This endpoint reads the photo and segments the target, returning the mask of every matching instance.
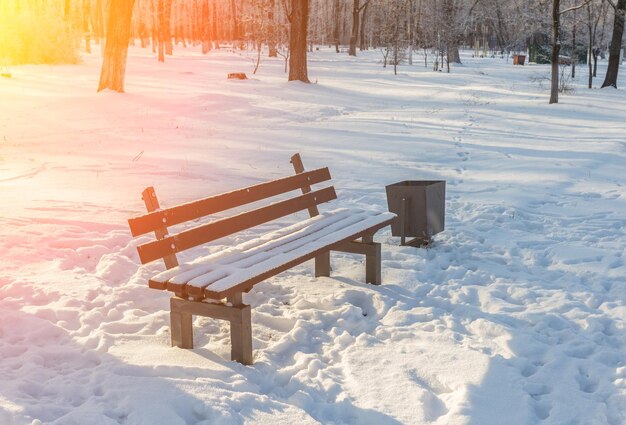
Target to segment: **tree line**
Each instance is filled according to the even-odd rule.
[[[0,0],[0,11],[25,11],[40,13],[52,8],[83,36],[85,49],[90,51],[94,42],[102,45],[107,38],[100,87],[122,91],[126,49],[130,42],[152,49],[159,61],[164,61],[177,45],[201,45],[204,53],[223,47],[254,50],[257,54],[257,68],[262,54],[284,57],[290,80],[308,81],[306,59],[307,51],[319,45],[333,46],[336,52],[356,56],[363,50],[379,49],[384,66],[396,66],[404,61],[413,65],[416,52],[420,52],[425,66],[449,72],[451,64],[460,62],[459,48],[469,48],[478,56],[493,56],[527,52],[552,64],[551,103],[558,101],[559,63],[568,62],[574,75],[577,62],[585,61],[589,68],[588,86],[592,87],[599,55],[609,54],[609,63],[602,87],[616,86],[623,35],[626,0]]]

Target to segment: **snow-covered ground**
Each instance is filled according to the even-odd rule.
[[[434,72],[419,65],[401,67],[398,77],[382,67],[378,51],[351,58],[323,49],[310,55],[310,75],[314,84],[286,83],[281,60],[263,62],[258,75],[247,81],[226,81],[226,72],[250,71],[253,63],[246,55],[213,50],[208,56],[180,49],[163,66],[146,51],[131,49],[125,94],[95,93],[100,62],[96,54],[77,66],[12,67],[13,78],[0,80],[0,424],[313,424],[626,424],[626,99],[621,89],[585,90],[586,68],[580,67],[578,93],[562,96],[560,105],[547,105],[548,93],[534,79],[548,74],[547,66],[513,67],[509,60],[467,58],[450,74]],[[153,184],[164,207],[292,173],[289,156],[300,151],[307,168],[329,165],[341,201],[335,205],[385,211],[384,185],[406,179],[444,179],[448,182],[446,227],[430,250],[400,247],[387,228],[376,237],[383,243],[383,286],[365,285],[362,258],[346,254],[333,255],[333,277],[315,279],[308,263],[256,286],[243,300],[253,306],[254,366],[230,362],[228,323],[202,318],[195,319],[196,350],[169,348],[168,293],[147,289],[146,279],[164,267],[160,263],[141,267],[125,219],[143,212],[140,191]],[[211,244],[212,251],[280,226],[274,223]],[[199,252],[191,250],[180,258],[191,259]]]

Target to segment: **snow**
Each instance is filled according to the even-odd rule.
[[[389,222],[395,218],[395,214],[388,212],[376,213],[352,209],[341,208],[326,212],[322,212],[319,216],[314,217],[261,236],[219,253],[201,257],[190,262],[160,273],[149,280],[161,283],[187,284],[192,287],[206,288],[215,292],[225,291],[249,280],[339,242],[351,238],[365,231]]]
[[[587,70],[581,70],[575,94],[562,96],[558,105],[548,105],[548,92],[533,80],[548,73],[548,66],[513,67],[509,60],[467,58],[449,74],[403,65],[398,76],[380,66],[380,53],[371,51],[352,59],[323,48],[311,54],[310,75],[315,84],[286,83],[282,60],[264,60],[259,74],[246,81],[228,81],[225,74],[253,68],[246,54],[220,50],[203,57],[194,49],[182,50],[161,65],[147,51],[131,48],[125,94],[95,93],[100,59],[95,55],[76,66],[12,67],[13,79],[0,79],[0,317],[0,424],[400,424],[626,424],[626,141],[626,101],[621,90],[584,88]],[[168,293],[147,288],[147,279],[164,269],[159,263],[140,266],[135,247],[148,237],[132,239],[126,220],[145,211],[139,195],[146,186],[154,186],[164,208],[292,173],[289,157],[299,151],[308,170],[329,165],[340,202],[328,207],[357,208],[374,213],[387,210],[383,186],[405,179],[447,180],[446,229],[429,249],[402,247],[386,228],[376,239],[383,243],[383,286],[364,285],[363,258],[348,254],[334,253],[332,277],[315,279],[309,262],[255,286],[243,299],[252,306],[254,366],[230,362],[229,323],[199,317],[194,320],[196,349],[184,350],[169,347]],[[182,262],[218,252],[296,222],[273,222],[182,254]]]

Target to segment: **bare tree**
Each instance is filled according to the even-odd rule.
[[[622,41],[624,31],[624,27],[626,8],[626,0],[618,0],[617,4],[614,4],[612,0],[609,0],[615,11],[613,31],[609,53],[609,61],[605,78],[601,88],[612,87],[617,88],[617,79],[619,70]]]
[[[577,10],[587,5],[592,0],[587,0],[583,3],[563,10],[560,7],[560,0],[553,0],[552,7],[552,31],[553,35],[552,42],[551,69],[551,91],[549,104],[558,103],[559,85],[559,67],[561,43],[559,35],[560,29],[560,23],[561,15],[565,14],[565,13]]]
[[[600,19],[607,11],[606,6],[607,2],[605,0],[601,0],[598,2],[591,2],[587,4],[587,19],[586,23],[587,27],[588,39],[587,57],[589,74],[588,77],[588,88],[593,88],[593,77],[595,77],[595,71],[597,68],[597,64],[598,50],[596,46],[596,41],[598,26]]]
[[[369,1],[365,3],[363,8],[359,33],[360,33],[359,48],[362,51],[367,50],[366,39],[366,26],[365,28],[367,21],[368,14],[367,16],[368,8],[370,3]]]
[[[291,6],[287,15],[290,23],[289,52],[289,75],[288,80],[292,81],[296,80],[309,83],[307,63],[307,38],[308,26],[309,4],[308,0],[291,0],[290,4]]]
[[[361,13],[365,7],[369,4],[371,0],[366,0],[364,4],[360,4],[360,0],[353,0],[352,17],[352,30],[350,40],[349,48],[349,52],[348,52],[350,56],[356,56],[356,48],[359,32],[360,21],[360,17]]]
[[[393,66],[395,76],[397,73],[397,67],[405,60],[408,43],[407,30],[406,7],[403,0],[389,0],[385,8],[381,10],[381,14],[379,42],[383,44],[381,51],[383,55],[384,61],[383,67],[386,67],[389,61]]]
[[[206,54],[210,51],[212,46],[211,37],[210,14],[210,9],[209,0],[202,0],[201,11],[201,21],[202,43],[202,53]]]
[[[125,73],[132,15],[134,0],[111,0],[109,11],[104,57],[101,71],[98,92],[107,88],[119,92],[124,92],[124,87]]]
[[[342,4],[340,0],[334,0],[333,7],[334,20],[333,25],[333,40],[335,47],[336,53],[340,52],[339,46],[340,42],[340,30],[341,18]]]
[[[277,24],[275,18],[275,0],[269,0],[268,7],[267,16],[268,24],[267,37],[267,41],[269,53],[269,57],[278,57],[277,50]]]

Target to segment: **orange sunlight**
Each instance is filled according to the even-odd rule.
[[[78,62],[77,47],[77,35],[73,28],[71,20],[65,18],[64,4],[61,0],[42,2],[25,2],[21,0],[0,0],[0,67],[25,64],[45,64],[74,63]]]

